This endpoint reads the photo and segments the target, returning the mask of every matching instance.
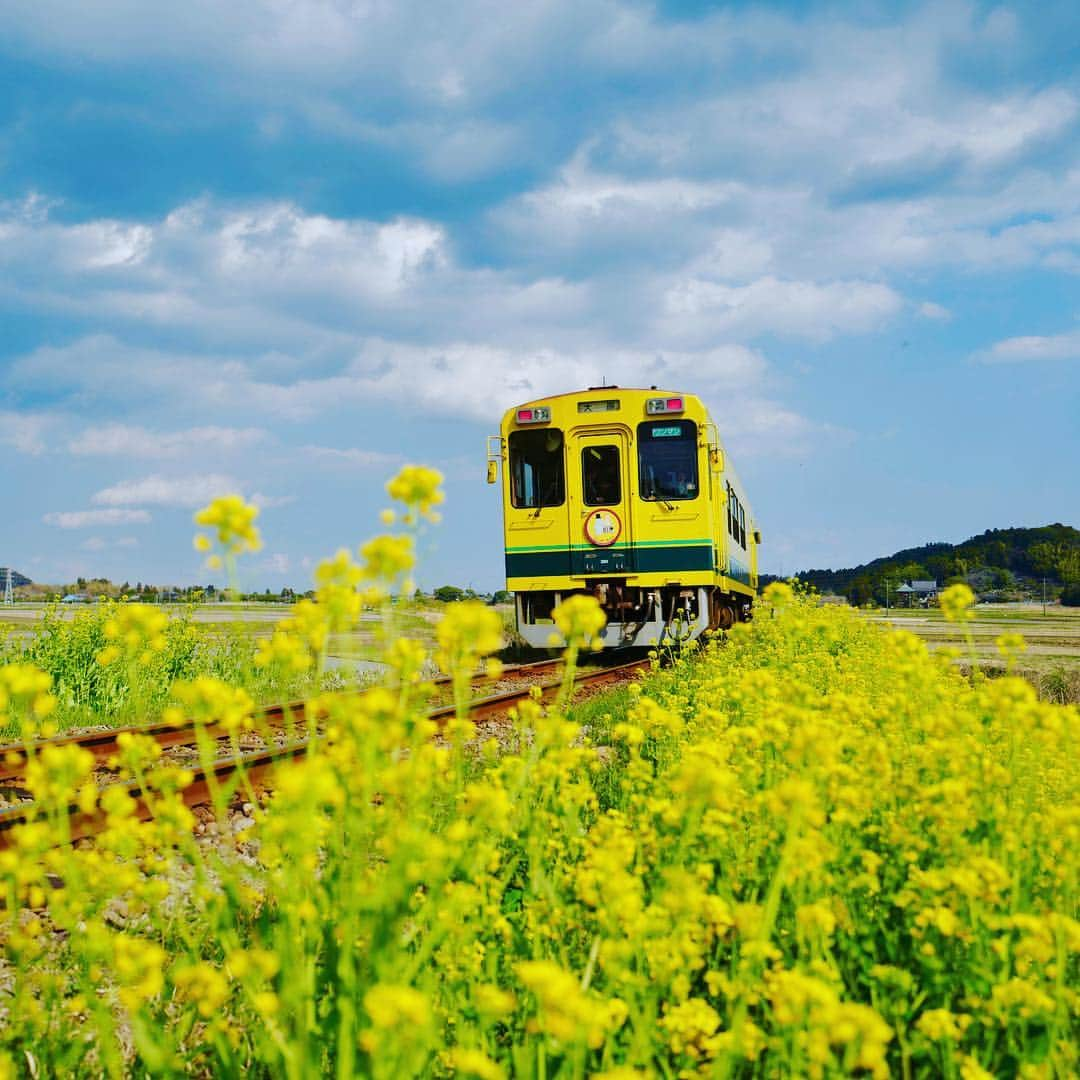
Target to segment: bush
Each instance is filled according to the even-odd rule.
[[[1066,585],[1061,592],[1061,601],[1062,605],[1076,607],[1080,607],[1080,582],[1074,584]]]
[[[465,598],[465,590],[451,585],[444,585],[434,590],[433,594],[434,598],[445,603],[457,602]]]
[[[60,732],[71,727],[151,721],[169,704],[174,685],[208,674],[248,688],[258,701],[273,700],[301,689],[302,679],[281,677],[280,673],[255,667],[256,640],[252,635],[226,627],[204,628],[194,624],[191,608],[170,619],[161,608],[106,601],[68,614],[55,605],[48,606],[31,640],[8,639],[0,650],[0,663],[30,662],[50,676],[57,707],[50,718]],[[106,629],[118,612],[140,610],[157,612],[165,625],[160,647],[130,661],[104,664],[98,661],[110,644]]]

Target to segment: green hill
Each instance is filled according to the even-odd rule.
[[[1062,586],[1080,583],[1080,530],[1060,523],[1037,528],[992,529],[958,544],[935,542],[904,550],[855,567],[840,569],[809,569],[794,575],[820,592],[842,594],[856,604],[884,599],[886,579],[892,588],[911,579],[933,579],[941,583],[963,580],[972,585],[985,599],[1023,598],[1046,578],[1055,596]]]

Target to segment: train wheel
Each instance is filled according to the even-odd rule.
[[[729,605],[721,603],[715,606],[714,611],[714,617],[713,621],[716,629],[727,631],[732,628],[736,620],[736,613]]]

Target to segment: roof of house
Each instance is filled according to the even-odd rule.
[[[936,580],[913,580],[911,584],[914,591],[919,592],[930,592],[937,591],[938,586]]]

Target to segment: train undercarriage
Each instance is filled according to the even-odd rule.
[[[521,592],[516,595],[518,633],[531,647],[544,648],[563,644],[553,620],[554,608],[569,596],[582,593],[595,596],[609,620],[600,638],[604,648],[631,648],[678,643],[698,637],[707,630],[729,630],[737,621],[749,621],[752,614],[751,597],[738,593],[726,592],[715,587],[695,585],[632,586],[619,579],[591,581],[585,589]]]

